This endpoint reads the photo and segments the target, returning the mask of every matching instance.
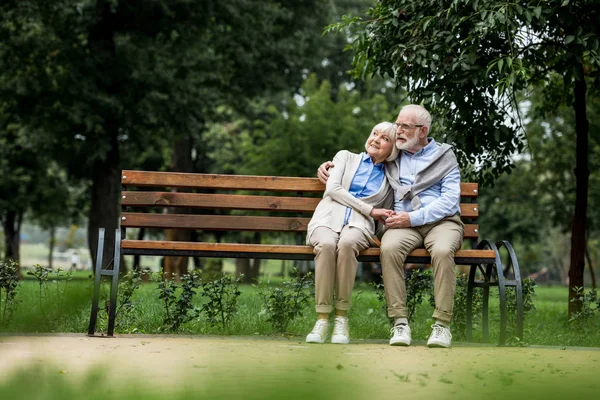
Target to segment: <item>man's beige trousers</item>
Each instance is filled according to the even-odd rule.
[[[381,260],[388,315],[391,318],[408,317],[408,310],[406,304],[406,293],[404,265],[407,255],[416,248],[425,247],[431,255],[433,271],[435,306],[433,318],[449,324],[452,318],[456,283],[454,256],[461,247],[464,231],[464,226],[458,214],[444,219],[438,222],[417,227],[393,229],[389,229],[384,233],[381,243]]]

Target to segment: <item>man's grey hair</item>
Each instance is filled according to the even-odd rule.
[[[370,136],[375,131],[379,131],[388,134],[391,140],[392,146],[392,152],[388,158],[384,161],[392,161],[396,159],[399,153],[397,146],[395,145],[396,135],[396,127],[394,123],[388,122],[381,122],[374,126],[369,135]],[[368,143],[369,139],[368,137],[365,143],[365,150],[369,149],[368,148]]]
[[[399,114],[410,114],[416,116],[416,123],[427,127],[429,132],[431,125],[432,121],[432,117],[430,113],[423,106],[415,104],[411,104],[405,106],[401,108]]]

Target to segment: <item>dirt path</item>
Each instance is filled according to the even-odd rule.
[[[385,342],[353,343],[349,345],[307,345],[299,339],[242,338],[232,337],[194,337],[146,335],[122,335],[116,338],[91,338],[78,334],[33,336],[0,336],[0,385],[20,370],[43,366],[50,375],[56,374],[57,379],[80,380],[92,371],[102,370],[110,385],[131,385],[132,381],[143,387],[152,387],[168,395],[170,391],[180,389],[183,384],[201,387],[237,398],[245,398],[244,394],[266,391],[290,390],[310,396],[317,387],[324,398],[362,399],[397,398],[399,393],[410,393],[410,399],[462,398],[476,393],[475,398],[545,398],[597,397],[600,392],[598,373],[600,369],[600,349],[562,348],[500,348],[492,346],[456,346],[451,349],[428,349],[422,342],[407,348],[388,346]]]

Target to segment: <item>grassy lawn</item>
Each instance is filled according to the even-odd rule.
[[[40,294],[40,288],[35,280],[22,280],[17,297],[17,303],[11,319],[4,323],[0,330],[4,332],[86,332],[89,318],[92,284],[90,280],[82,279],[70,281],[49,281]],[[585,327],[576,328],[567,322],[567,308],[568,288],[556,287],[537,287],[534,302],[536,309],[526,316],[524,338],[520,345],[587,346],[600,346],[600,331],[598,318],[590,320]],[[237,310],[230,324],[224,328],[210,325],[201,317],[182,325],[177,333],[199,335],[273,336],[304,337],[310,330],[316,318],[313,301],[306,309],[304,313],[289,324],[285,334],[278,333],[267,320],[257,288],[249,285],[240,286],[240,294]],[[368,340],[387,340],[389,333],[389,322],[385,315],[383,303],[379,300],[377,291],[366,285],[357,285],[353,294],[353,307],[350,315],[351,337],[353,341]],[[122,313],[117,320],[116,333],[168,333],[163,326],[163,306],[156,284],[150,282],[142,284],[133,297],[133,307],[130,313]],[[425,299],[419,307],[412,323],[413,341],[425,341],[430,333],[432,308]],[[490,343],[497,343],[499,324],[497,295],[490,300]],[[482,341],[480,328],[476,327],[474,331],[474,342]],[[464,341],[464,334],[453,331],[455,342]],[[193,299],[196,305],[201,306],[202,299],[198,296]],[[99,330],[106,326],[106,320],[100,320]],[[102,289],[108,295],[108,286]]]

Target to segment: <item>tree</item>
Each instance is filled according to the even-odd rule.
[[[432,0],[421,2],[406,0],[381,0],[369,10],[370,20],[349,17],[329,29],[353,28],[355,33],[354,50],[355,73],[360,75],[377,74],[391,77],[399,87],[406,87],[413,101],[426,103],[437,114],[447,132],[446,139],[454,142],[463,154],[461,162],[467,160],[480,166],[481,179],[484,183],[511,169],[513,153],[523,150],[521,121],[517,113],[517,94],[532,87],[543,87],[546,95],[543,112],[555,110],[561,104],[572,105],[574,111],[577,148],[575,161],[576,191],[575,209],[572,228],[570,278],[570,288],[583,287],[583,278],[588,185],[588,138],[589,126],[586,110],[588,80],[593,82],[593,89],[600,87],[600,64],[598,26],[600,7],[595,0],[553,0],[542,2],[535,0],[506,1],[502,0],[478,0],[464,1]],[[581,310],[581,304],[570,290],[569,314]]]
[[[134,168],[131,155],[121,153],[124,145],[136,153],[160,136],[174,140],[200,134],[222,104],[243,105],[248,98],[301,81],[300,61],[307,54],[320,26],[319,20],[321,3],[315,0],[289,1],[246,0],[216,1],[175,0],[171,1],[61,0],[50,2],[39,0],[8,1],[0,4],[0,34],[3,39],[0,49],[1,96],[15,102],[15,114],[28,126],[35,127],[38,135],[30,138],[31,142],[49,149],[56,160],[69,171],[69,177],[91,181],[91,202],[88,227],[88,238],[93,259],[95,255],[98,227],[107,228],[103,260],[112,260],[114,231],[118,227],[120,176],[122,166]]]

